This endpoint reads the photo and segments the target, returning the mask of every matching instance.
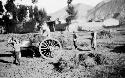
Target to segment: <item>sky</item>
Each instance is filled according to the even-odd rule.
[[[53,13],[61,9],[61,8],[65,8],[63,7],[67,6],[67,0],[38,0],[38,2],[39,3],[35,4],[39,6],[39,8],[44,8],[47,12],[49,14]],[[86,4],[91,6],[95,6],[96,5],[103,0],[73,0],[72,3],[73,4],[81,3]],[[17,3],[21,3],[23,4],[30,5],[31,1],[32,0],[23,0],[21,1],[23,2],[19,2],[22,0],[17,0],[16,1]],[[2,2],[4,2],[5,4],[6,0],[2,0]],[[0,1],[1,1],[1,0],[0,0]]]
[[[41,6],[39,7],[44,7],[47,12],[48,13],[52,13],[59,10],[60,9],[66,6],[67,6],[67,0],[39,0],[37,5]],[[72,4],[82,3],[93,6],[97,5],[98,3],[102,1],[103,0],[73,0]]]

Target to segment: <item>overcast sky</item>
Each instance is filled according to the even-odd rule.
[[[67,4],[67,0],[39,0],[38,6],[39,4],[40,7],[44,7],[46,9],[47,13],[52,13],[66,6]],[[73,0],[72,4],[73,2],[73,4],[80,3],[88,4],[89,5],[94,6],[103,0]]]
[[[67,6],[67,0],[38,0],[37,6],[38,4],[39,8],[46,8],[44,9],[48,12],[46,13],[50,13],[49,14],[54,12],[66,6]],[[87,4],[93,6],[97,5],[98,3],[102,1],[103,0],[73,0],[72,4],[81,3]],[[19,2],[22,0],[16,0],[18,2],[23,4],[27,4],[30,5],[31,1],[32,0],[23,0],[21,1],[23,2]],[[6,0],[2,0],[2,2],[4,2],[5,4]],[[0,0],[0,1],[1,1],[1,0]]]

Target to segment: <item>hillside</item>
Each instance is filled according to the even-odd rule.
[[[124,23],[125,21],[124,22],[125,14],[125,0],[103,0],[103,1],[96,5],[95,7],[88,11],[87,19],[90,20],[98,21],[110,18],[113,17],[111,18],[115,18],[119,20],[120,20],[121,23]]]
[[[87,15],[87,11],[91,9],[92,7],[91,6],[80,3],[74,5],[75,9],[77,12],[77,16],[78,20],[79,18],[83,18]],[[68,14],[67,15],[66,8],[68,7],[65,7],[60,10],[54,13],[53,13],[49,15],[53,17],[51,18],[55,20],[56,18],[65,19],[66,18]]]

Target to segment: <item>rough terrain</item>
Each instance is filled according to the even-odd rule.
[[[120,27],[122,28],[113,28],[111,29],[115,31],[110,32],[110,36],[112,37],[109,37],[109,34],[104,35],[102,32],[102,34],[98,34],[97,44],[97,48],[95,51],[90,48],[90,40],[91,38],[90,33],[86,32],[79,32],[78,34],[79,36],[78,41],[79,49],[77,50],[74,49],[72,43],[72,37],[71,33],[64,32],[61,36],[60,32],[55,32],[51,34],[52,36],[53,37],[58,39],[62,44],[63,48],[61,56],[58,58],[56,63],[53,63],[52,61],[45,59],[41,57],[32,57],[34,58],[28,57],[22,57],[21,60],[21,65],[19,66],[12,64],[14,58],[12,57],[11,48],[6,46],[7,40],[10,36],[15,35],[13,34],[1,34],[0,37],[0,78],[125,78],[125,33],[124,31],[125,27]],[[20,34],[22,35],[16,34],[17,37],[24,39],[26,34]],[[31,37],[37,40],[34,41],[38,42],[40,37],[35,36]],[[89,58],[86,57],[94,55],[93,57],[97,59],[96,60],[91,57]],[[78,57],[80,53],[82,57]],[[30,33],[29,36],[32,36],[32,33]],[[93,54],[91,55],[86,55],[88,54]]]

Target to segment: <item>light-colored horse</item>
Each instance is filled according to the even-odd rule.
[[[44,23],[40,29],[40,33],[41,35],[46,37],[50,37],[50,30],[46,23]]]

